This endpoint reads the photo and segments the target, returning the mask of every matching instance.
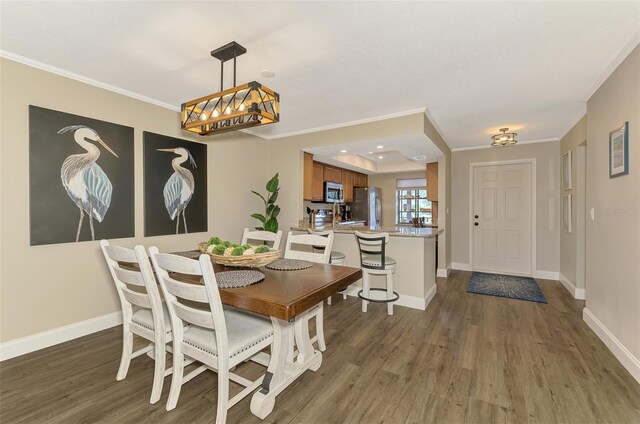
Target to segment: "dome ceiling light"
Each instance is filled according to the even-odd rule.
[[[492,141],[491,145],[495,147],[500,147],[513,145],[517,143],[516,137],[518,133],[512,132],[508,132],[510,128],[500,128],[500,134],[496,134],[491,137]]]
[[[221,61],[220,91],[216,93],[183,103],[181,107],[181,129],[203,135],[211,135],[279,122],[279,94],[267,87],[255,81],[236,86],[236,58],[248,51],[243,47],[234,41],[211,52],[211,56]],[[223,86],[223,75],[224,62],[233,59],[233,87],[225,90]]]

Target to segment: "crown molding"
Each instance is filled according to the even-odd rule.
[[[587,92],[584,101],[588,101],[608,78],[629,55],[633,50],[637,46],[640,44],[640,31],[637,31],[607,67],[602,75],[598,78]]]
[[[516,147],[522,145],[541,143],[549,142],[560,141],[560,138],[555,137],[553,138],[540,139],[532,140],[518,141],[516,145],[510,147]],[[479,146],[464,147],[452,149],[452,152],[461,151],[474,150],[481,149],[494,148],[489,144],[485,145]]]
[[[412,109],[400,112],[393,113],[357,120],[349,121],[341,123],[318,127],[275,135],[263,135],[255,133],[251,130],[243,130],[243,131],[255,136],[271,140],[294,136],[341,128],[370,123],[400,117],[416,114],[424,113],[426,109],[424,106],[420,108]]]
[[[177,112],[180,112],[180,107],[166,103],[156,99],[149,97],[127,90],[96,80],[59,68],[10,52],[0,49],[0,57],[51,73],[103,89],[148,103]]]

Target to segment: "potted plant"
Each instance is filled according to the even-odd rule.
[[[256,191],[252,190],[254,194],[261,198],[264,203],[265,210],[265,214],[255,213],[250,216],[256,219],[263,225],[254,228],[257,230],[263,230],[275,233],[278,231],[278,222],[277,217],[280,211],[280,207],[275,204],[280,189],[279,184],[279,174],[277,173],[267,182],[266,187],[267,193],[266,197]]]

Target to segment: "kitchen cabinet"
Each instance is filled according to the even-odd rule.
[[[303,195],[303,200],[313,200],[313,174],[314,170],[313,165],[313,155],[309,153],[304,152],[304,170]]]
[[[357,187],[367,187],[368,185],[368,176],[365,174],[358,173],[354,173],[354,186]]]
[[[324,200],[324,166],[322,163],[314,162],[312,164],[312,192],[311,201],[320,201]]]
[[[353,171],[342,169],[342,181],[344,192],[344,201],[347,203],[351,203],[353,200],[353,196],[354,178],[355,174]]]
[[[329,182],[342,183],[342,169],[329,165],[324,165],[324,180],[325,182]]]
[[[426,169],[427,191],[427,198],[429,201],[436,202],[438,201],[438,163],[436,162],[434,163],[428,163]]]

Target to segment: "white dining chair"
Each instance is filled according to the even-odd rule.
[[[285,259],[297,259],[320,263],[328,264],[330,259],[331,249],[333,245],[334,235],[332,232],[326,236],[311,234],[293,234],[293,232],[288,232],[287,241],[284,255]],[[323,328],[323,302],[321,302],[307,311],[295,319],[303,319],[307,321],[315,317],[316,329],[316,335],[311,339],[311,343],[318,342],[319,351],[326,351],[326,346]],[[316,249],[321,247],[323,252],[314,251],[314,245]],[[303,249],[294,249],[294,246],[301,247]]]
[[[382,303],[386,303],[387,307],[388,315],[393,315],[393,308],[394,302],[398,300],[399,296],[393,289],[393,275],[396,269],[396,260],[386,255],[386,245],[389,241],[389,234],[384,232],[380,233],[364,233],[356,231],[355,235],[359,248],[362,273],[362,290],[359,291],[358,295],[362,300],[362,311],[367,313],[367,306],[369,302]],[[386,288],[371,288],[370,283],[370,275],[380,275],[385,276]],[[370,292],[372,291],[381,291],[386,292],[385,298],[372,298]]]
[[[160,297],[159,291],[147,254],[142,246],[136,246],[134,250],[112,245],[106,240],[101,240],[100,245],[109,269],[120,300],[123,318],[123,342],[121,360],[116,379],[121,382],[126,376],[132,359],[154,350],[155,368],[152,392],[150,402],[155,403],[160,399],[164,378],[172,371],[165,369],[166,348],[171,349],[166,344],[172,341],[172,333],[169,314]],[[153,342],[145,347],[133,352],[133,334]],[[119,262],[129,263],[134,266],[130,269],[121,267]]]
[[[262,364],[264,361],[254,357],[267,355],[262,350],[273,345],[274,335],[273,326],[270,320],[253,314],[244,313],[236,309],[223,309],[210,256],[202,254],[198,261],[175,255],[160,253],[155,246],[149,249],[152,262],[167,304],[173,330],[173,376],[166,410],[170,411],[176,407],[182,385],[207,369],[215,371],[218,375],[218,394],[216,423],[221,424],[226,422],[227,411],[245,397],[252,393],[262,383],[262,376],[255,381],[251,381],[230,371],[248,359]],[[185,356],[205,364],[185,376],[183,361]],[[229,380],[246,387],[229,400]],[[183,324],[190,324],[188,332],[183,331]],[[192,302],[198,302],[203,308],[194,307]],[[191,281],[185,276],[192,276],[195,281]],[[173,273],[182,274],[182,278]]]
[[[344,253],[335,250],[331,250],[329,264],[345,266],[346,256]],[[334,233],[330,230],[322,231],[317,231],[309,228],[307,233],[323,236],[327,236]],[[318,246],[314,246],[313,248],[315,252],[322,253],[324,252],[324,248]],[[337,293],[342,295],[344,300],[348,299],[347,298],[346,289]],[[327,299],[327,304],[330,305],[332,304],[331,297],[330,295]]]
[[[249,243],[250,240],[262,242],[271,243],[271,248],[276,250],[280,248],[281,241],[283,233],[282,230],[279,230],[275,233],[267,231],[257,230],[250,230],[249,228],[245,228],[243,234],[241,244],[243,245]]]

